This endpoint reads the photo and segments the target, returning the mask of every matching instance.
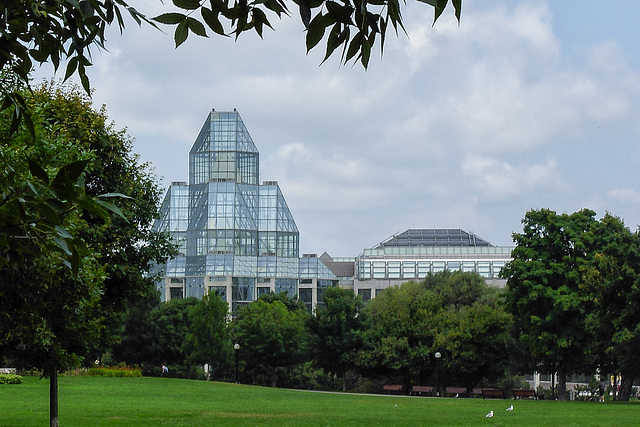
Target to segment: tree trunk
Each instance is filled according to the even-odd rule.
[[[558,370],[558,378],[557,399],[560,401],[566,401],[566,394],[567,388],[566,384],[567,378],[567,374],[566,363],[563,362],[559,365]]]
[[[57,368],[56,364],[53,364],[53,368],[49,374],[50,378],[50,427],[58,427],[58,393],[57,372]]]
[[[346,371],[343,371],[342,376],[343,388],[343,392],[346,392]]]
[[[620,389],[619,394],[619,400],[628,402],[630,399],[633,387],[633,383],[634,377],[629,375],[622,374],[622,380]]]

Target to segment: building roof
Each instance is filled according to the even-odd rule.
[[[489,247],[493,246],[488,242],[472,233],[459,229],[409,229],[401,233],[397,233],[373,248],[372,249],[395,247],[449,247],[453,246],[458,247]]]
[[[324,265],[337,277],[353,277],[355,272],[354,267],[355,258],[351,258],[350,260],[346,261],[337,261],[325,252],[319,258]]]

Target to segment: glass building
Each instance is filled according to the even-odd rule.
[[[220,112],[212,110],[207,118],[189,153],[189,182],[173,182],[167,192],[154,229],[171,233],[179,245],[179,254],[164,265],[164,277],[158,284],[163,300],[193,296],[202,297],[205,292],[217,292],[229,303],[233,311],[240,304],[251,302],[263,293],[274,292],[285,292],[292,297],[298,296],[311,311],[316,304],[321,303],[324,289],[338,284],[337,277],[314,255],[299,256],[299,231],[276,180],[259,183],[259,153],[240,116],[235,110]]]

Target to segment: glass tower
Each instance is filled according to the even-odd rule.
[[[180,246],[179,255],[166,263],[164,280],[159,285],[164,300],[185,296],[202,297],[205,292],[214,291],[230,302],[233,310],[237,305],[252,301],[264,292],[286,292],[292,297],[299,296],[298,288],[301,278],[301,260],[299,256],[299,231],[276,180],[259,183],[259,153],[240,116],[236,111],[217,112],[213,110],[209,115],[189,153],[189,184],[182,182],[172,183],[163,202],[160,216],[154,225],[157,230],[171,232]],[[324,266],[317,266],[310,275],[307,263],[303,264],[305,284],[311,274],[314,305],[322,301],[322,293],[327,284],[337,285],[337,278]],[[320,298],[318,298],[318,283],[320,283]]]

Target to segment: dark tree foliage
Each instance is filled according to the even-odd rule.
[[[6,108],[0,115],[0,127],[3,195],[0,205],[0,274],[3,278],[0,289],[3,301],[12,302],[0,306],[1,350],[11,352],[23,365],[43,369],[52,379],[52,400],[56,396],[54,388],[56,372],[78,363],[90,348],[99,356],[120,324],[127,303],[150,293],[153,282],[146,274],[153,262],[163,260],[172,250],[168,237],[151,233],[150,228],[159,200],[159,190],[147,166],[140,164],[130,152],[132,142],[123,132],[114,130],[103,110],[94,110],[87,95],[77,90],[46,84],[33,91],[22,91],[33,126],[33,133],[24,129],[12,130],[11,123],[14,112]],[[101,195],[110,196],[116,204],[100,202]],[[55,413],[52,401],[52,420]]]
[[[232,348],[227,323],[229,312],[228,304],[217,293],[209,292],[192,307],[190,307],[188,316],[190,327],[183,345],[188,365],[208,365],[207,379],[214,375],[220,375],[227,370],[231,358]]]
[[[291,299],[284,294],[263,297],[238,309],[231,324],[231,334],[233,342],[239,344],[240,348],[238,353],[242,368],[241,380],[256,384],[276,386],[278,382],[279,373],[284,368],[299,364],[309,359],[309,333],[307,328],[308,314],[303,304]]]
[[[154,263],[162,263],[175,250],[167,235],[153,232],[151,228],[161,199],[161,190],[149,164],[140,162],[138,155],[132,152],[133,140],[122,130],[116,130],[108,119],[104,106],[98,110],[93,108],[90,98],[78,88],[51,83],[40,84],[29,98],[29,105],[49,123],[54,124],[59,132],[66,132],[78,149],[93,153],[92,161],[88,165],[84,181],[86,194],[90,197],[105,194],[121,194],[126,197],[113,198],[113,202],[123,216],[111,215],[110,221],[105,223],[100,217],[88,211],[83,212],[82,219],[85,224],[78,232],[78,237],[87,242],[91,242],[91,249],[97,262],[105,268],[106,275],[102,289],[99,309],[105,326],[102,341],[104,346],[108,346],[117,336],[111,335],[122,323],[127,304],[155,292],[154,278],[147,275]],[[99,356],[104,349],[98,347],[90,358]]]
[[[337,375],[343,379],[343,391],[346,391],[346,373],[356,367],[356,356],[362,345],[362,335],[364,331],[364,323],[365,317],[362,311],[363,307],[362,299],[354,294],[353,290],[331,287],[324,292],[324,304],[316,309],[316,314],[309,319],[309,327],[312,333],[314,360],[316,364],[327,372]]]
[[[584,281],[580,291],[584,295],[585,325],[591,336],[587,352],[595,366],[599,367],[601,372],[622,373],[622,382],[619,399],[628,401],[632,393],[632,385],[640,376],[640,365],[636,362],[640,349],[640,234],[629,230],[620,218],[607,214],[594,227],[591,234],[592,257],[590,265],[584,271]]]
[[[585,352],[590,339],[584,326],[585,312],[580,288],[584,269],[588,267],[590,252],[590,231],[596,222],[594,212],[586,209],[572,214],[559,214],[547,209],[528,211],[523,220],[523,232],[512,235],[517,246],[513,252],[513,259],[502,272],[503,277],[508,278],[508,290],[506,298],[506,308],[514,317],[516,338],[523,343],[530,357],[541,369],[551,373],[558,372],[558,398],[563,401],[566,397],[566,380],[569,373],[582,371],[586,363]]]
[[[478,274],[445,271],[427,277],[422,283],[409,282],[385,290],[368,303],[364,310],[368,321],[365,331],[363,349],[359,352],[358,363],[361,369],[386,376],[402,383],[407,391],[412,384],[438,383],[442,387],[448,385],[474,387],[484,379],[493,382],[503,376],[509,355],[511,317],[502,308],[502,291],[488,286]],[[441,358],[437,359],[435,354],[440,352]]]
[[[156,330],[157,338],[153,348],[155,355],[152,362],[158,366],[162,364],[184,366],[187,356],[184,351],[184,341],[190,330],[189,310],[198,304],[198,299],[193,297],[172,300],[162,304],[152,312],[151,317]]]

